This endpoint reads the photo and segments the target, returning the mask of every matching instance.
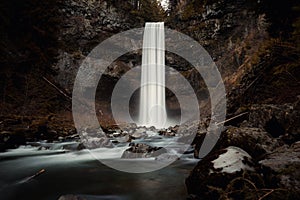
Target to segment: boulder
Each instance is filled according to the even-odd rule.
[[[138,144],[132,143],[130,143],[130,148],[124,151],[122,157],[120,158],[145,158],[156,157],[164,153],[167,153],[166,149],[165,149],[161,147],[153,147],[149,145],[141,143],[136,143]]]
[[[256,189],[252,186],[259,187],[263,186],[263,180],[260,174],[256,172],[257,168],[251,156],[241,148],[233,146],[229,146],[229,147],[212,153],[200,161],[186,180],[187,189],[191,199],[240,199],[251,198],[251,195],[255,200],[256,195],[253,191],[248,193],[244,192],[248,189]],[[231,193],[232,190],[239,190],[239,198],[235,198],[236,193]],[[249,184],[250,181],[253,185]]]

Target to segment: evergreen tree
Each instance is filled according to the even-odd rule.
[[[139,18],[140,18],[141,22],[147,22],[154,21],[152,22],[159,21],[164,21],[166,14],[159,1],[155,0],[140,0],[134,3],[136,4],[133,5],[137,5],[137,10],[131,12]]]

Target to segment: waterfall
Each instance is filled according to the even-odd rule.
[[[140,104],[139,121],[140,125],[150,126],[154,126],[160,128],[166,126],[167,118],[165,98],[165,49],[164,26],[163,22],[154,23],[146,23],[144,31],[143,40],[142,58],[141,77]]]

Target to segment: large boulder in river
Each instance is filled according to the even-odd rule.
[[[222,198],[226,199],[243,199],[247,196],[248,198],[252,196],[256,196],[255,192],[251,192],[247,193],[248,189],[256,189],[252,186],[261,187],[263,184],[263,180],[260,174],[255,171],[257,167],[254,163],[251,156],[246,152],[242,149],[234,146],[230,146],[226,148],[218,151],[217,151],[202,159],[194,169],[186,180],[186,184],[188,192],[190,195],[191,199],[218,199]],[[240,192],[238,193],[231,193],[231,191],[239,188]],[[250,182],[254,185],[249,184]],[[236,195],[240,196],[237,198]]]
[[[165,149],[161,147],[153,147],[149,145],[141,143],[136,143],[138,144],[132,143],[131,143],[129,149],[125,150],[122,156],[122,158],[145,158],[156,157],[164,153],[167,153],[166,149]]]

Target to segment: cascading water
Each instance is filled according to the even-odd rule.
[[[139,121],[140,125],[150,126],[154,126],[160,128],[166,126],[167,118],[165,96],[165,47],[164,22],[160,22],[154,23],[146,23],[144,31],[142,56],[141,79],[140,106]]]

